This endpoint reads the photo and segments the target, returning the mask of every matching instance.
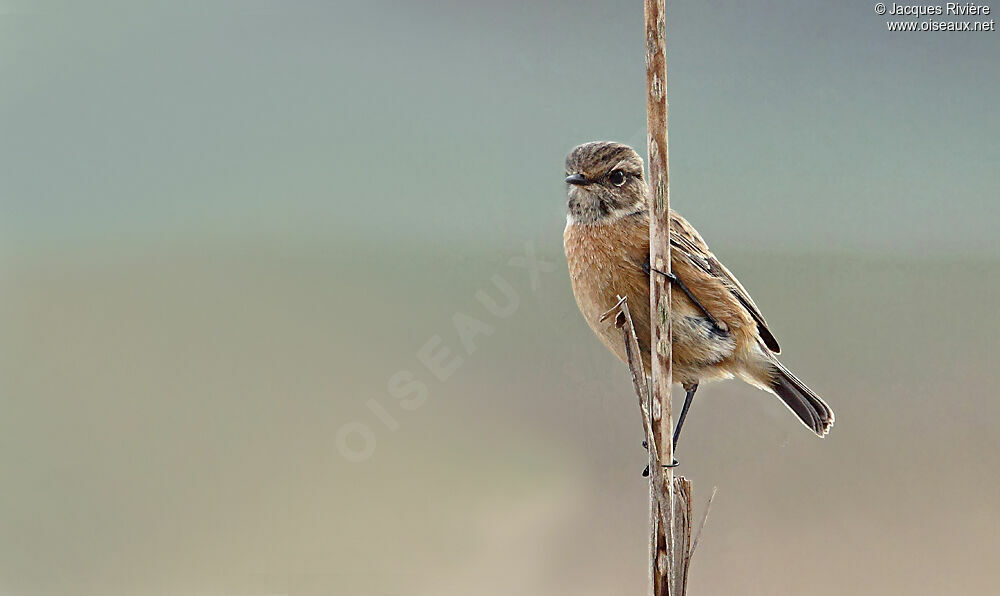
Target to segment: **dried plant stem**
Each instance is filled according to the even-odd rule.
[[[650,275],[651,354],[651,383],[649,389],[649,409],[652,413],[649,442],[651,458],[650,493],[651,514],[650,557],[651,592],[655,596],[683,596],[686,592],[691,549],[691,483],[682,477],[675,477],[673,467],[663,468],[661,462],[673,463],[671,388],[672,331],[670,322],[671,302],[670,285],[665,275]],[[671,272],[668,159],[665,0],[644,0],[647,94],[647,136],[650,194],[650,262],[654,268],[667,273]]]
[[[655,596],[685,595],[688,571],[696,542],[692,542],[691,523],[692,515],[691,482],[681,476],[672,477],[670,468],[664,468],[655,444],[655,426],[653,412],[655,404],[651,401],[641,360],[640,351],[626,297],[619,296],[617,304],[602,316],[601,321],[615,315],[615,325],[622,331],[628,365],[640,408],[647,444],[651,446],[649,453],[651,525],[650,536],[650,572],[652,592]],[[668,486],[668,474],[674,490],[672,500]],[[707,521],[707,510],[701,526]],[[672,528],[673,532],[666,532],[666,528]],[[667,556],[678,557],[671,561]],[[670,432],[665,435],[670,441]]]
[[[667,464],[673,463],[671,389],[672,332],[670,322],[671,303],[670,284],[666,275],[650,275],[651,355],[651,377],[648,386],[626,295],[618,297],[618,303],[601,317],[602,321],[614,315],[615,325],[622,331],[628,365],[639,404],[649,452],[650,481],[650,593],[654,596],[685,596],[691,559],[708,516],[707,509],[698,531],[698,536],[692,542],[692,491],[690,481],[681,476],[675,476],[673,468]],[[644,0],[647,83],[647,131],[650,196],[650,262],[653,268],[666,273],[671,272],[668,166],[665,29],[665,0]]]

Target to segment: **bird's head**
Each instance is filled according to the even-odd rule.
[[[598,141],[580,145],[571,150],[566,160],[567,206],[569,220],[573,223],[588,224],[607,223],[645,208],[647,192],[643,174],[643,160],[630,146],[614,142]]]

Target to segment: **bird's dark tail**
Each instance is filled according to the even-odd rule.
[[[800,421],[821,437],[825,436],[833,425],[835,418],[833,411],[824,401],[778,361],[772,358],[774,366],[774,373],[769,388],[796,414]]]

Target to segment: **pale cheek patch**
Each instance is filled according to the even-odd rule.
[[[615,221],[624,217],[634,215],[638,211],[644,210],[645,206],[642,204],[637,203],[637,204],[622,208],[615,209],[609,213],[608,218],[609,221]]]

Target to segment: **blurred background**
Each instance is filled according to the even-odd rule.
[[[598,139],[626,141],[646,153],[641,2],[346,2],[233,0],[89,3],[0,0],[0,595],[589,595],[645,593],[648,512],[641,427],[627,371],[591,334],[573,302],[561,245],[564,216],[563,157],[577,143]],[[889,33],[868,2],[775,1],[672,3],[668,9],[671,199],[752,292],[784,349],[783,360],[834,406],[838,422],[829,438],[817,441],[774,398],[742,384],[716,384],[699,391],[678,456],[702,509],[714,486],[719,491],[692,570],[692,594],[986,594],[995,591],[1000,543],[1000,407],[998,392],[1000,229],[1000,38],[998,33]]]

